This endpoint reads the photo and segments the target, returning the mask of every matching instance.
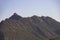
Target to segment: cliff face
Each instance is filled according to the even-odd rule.
[[[21,17],[21,16],[17,15],[16,13],[13,15],[11,17],[5,20],[0,23],[0,40],[53,40],[53,39],[56,40],[57,39],[58,40],[58,38],[60,38],[60,23],[53,19],[47,16],[47,17],[42,16],[42,17],[39,17],[35,15],[31,17],[26,17],[26,18]],[[60,40],[60,39],[59,40]]]

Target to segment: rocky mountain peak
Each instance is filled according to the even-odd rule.
[[[21,16],[16,13],[15,13],[8,19],[18,20],[22,18]]]

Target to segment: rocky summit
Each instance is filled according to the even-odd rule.
[[[5,19],[5,20],[0,22],[0,40],[60,40],[60,22],[59,22],[52,18],[47,16],[45,17],[46,16],[42,16],[40,17],[35,15],[31,17],[22,17],[15,13],[9,18]]]

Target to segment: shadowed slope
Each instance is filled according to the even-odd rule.
[[[5,40],[4,33],[1,31],[3,23],[3,20],[0,24],[0,40]]]

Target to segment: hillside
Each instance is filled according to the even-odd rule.
[[[22,17],[15,13],[11,16],[11,17],[6,19],[3,21],[1,21],[0,26],[0,40],[60,40],[60,23],[58,22],[52,18],[47,16],[45,18],[44,16],[40,17],[35,15],[31,17]]]

